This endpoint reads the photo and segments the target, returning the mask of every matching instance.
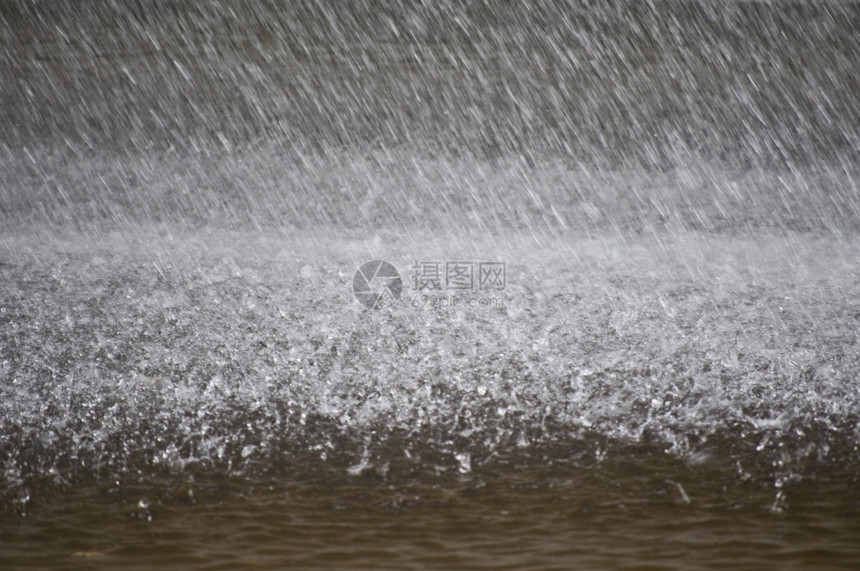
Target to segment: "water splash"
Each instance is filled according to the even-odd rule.
[[[820,466],[847,470],[856,464],[857,356],[843,350],[855,336],[857,269],[852,247],[835,240],[778,237],[703,239],[691,234],[675,242],[631,243],[615,238],[558,242],[555,253],[536,257],[527,240],[505,250],[511,270],[504,307],[485,311],[420,309],[402,304],[383,311],[368,310],[351,297],[351,269],[363,258],[362,244],[343,251],[348,240],[237,234],[234,241],[217,248],[212,240],[138,234],[109,241],[41,241],[32,237],[7,239],[3,309],[2,459],[6,496],[16,502],[39,482],[74,482],[93,475],[113,481],[134,474],[252,474],[290,472],[298,465],[321,464],[356,475],[370,471],[388,477],[416,468],[466,473],[511,461],[602,462],[636,442],[694,465],[738,464],[780,487]],[[284,244],[301,251],[303,239],[312,243],[313,260],[285,252]],[[475,236],[464,242],[471,248],[498,247]],[[389,260],[406,268],[410,260],[391,249]],[[439,240],[453,252],[462,246],[455,239]],[[415,242],[416,255],[438,248]]]

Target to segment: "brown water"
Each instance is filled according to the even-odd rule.
[[[860,498],[855,474],[821,474],[790,487],[783,507],[769,484],[755,480],[726,483],[723,470],[714,466],[691,468],[653,457],[646,452],[632,453],[622,462],[599,462],[585,468],[562,464],[506,470],[503,465],[465,476],[443,475],[393,481],[372,471],[354,477],[310,475],[305,480],[225,480],[172,486],[87,485],[51,494],[27,506],[26,515],[5,517],[0,529],[3,568],[117,568],[190,567],[207,569],[309,567],[486,568],[726,568],[853,568],[860,557]],[[855,481],[846,489],[844,477]]]

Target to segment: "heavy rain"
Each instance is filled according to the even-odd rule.
[[[654,1],[633,2],[263,1],[3,0],[0,4],[0,564],[7,568],[207,566],[312,567],[814,567],[860,563],[860,241],[860,5],[854,2]]]

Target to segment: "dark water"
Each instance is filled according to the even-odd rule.
[[[855,3],[452,4],[201,3],[0,3],[0,428],[0,560],[5,568],[300,567],[854,567],[860,559],[860,389],[860,301],[858,149],[860,10]],[[414,289],[416,262],[504,263],[505,288],[431,292]],[[352,296],[356,269],[373,258],[391,262],[404,280],[402,296],[391,308],[368,310]]]
[[[341,476],[313,474],[307,481],[220,482],[196,486],[193,503],[187,496],[190,485],[154,490],[132,485],[120,492],[107,487],[57,493],[31,517],[4,527],[4,550],[7,560],[42,567],[148,568],[166,564],[210,568],[307,566],[354,567],[594,567],[717,568],[730,564],[744,567],[817,568],[851,567],[857,556],[857,493],[843,496],[843,505],[835,505],[831,497],[845,492],[844,482],[822,480],[793,488],[791,511],[777,515],[766,509],[772,500],[766,486],[753,482],[732,484],[726,491],[710,482],[704,469],[693,479],[688,469],[637,451],[627,451],[623,462],[577,468],[565,465],[487,471],[465,478],[424,474],[393,485],[376,476],[346,480]],[[691,500],[687,504],[671,477],[681,479]],[[152,506],[142,510],[139,497]]]

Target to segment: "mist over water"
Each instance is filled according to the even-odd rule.
[[[423,3],[117,2],[7,2],[0,5],[0,399],[0,498],[3,508],[4,557],[18,565],[49,565],[89,558],[115,566],[219,560],[398,566],[629,564],[641,561],[655,541],[676,538],[654,561],[669,564],[857,561],[860,271],[858,263],[860,124],[860,9],[856,3],[659,2],[647,3]],[[507,281],[486,306],[445,306],[414,290],[416,261],[503,262]],[[398,269],[405,290],[394,306],[370,311],[353,296],[354,273],[367,260],[385,260]],[[78,529],[101,517],[118,540],[94,539]],[[134,546],[148,532],[165,548],[163,561]],[[21,521],[53,539],[41,560],[30,553],[39,540]],[[185,553],[175,535],[191,523],[188,542],[207,546]],[[422,542],[425,528],[433,531],[448,560]],[[682,527],[711,529],[700,538],[682,536]],[[518,553],[496,541],[504,527]],[[248,524],[231,536],[234,518]]]

